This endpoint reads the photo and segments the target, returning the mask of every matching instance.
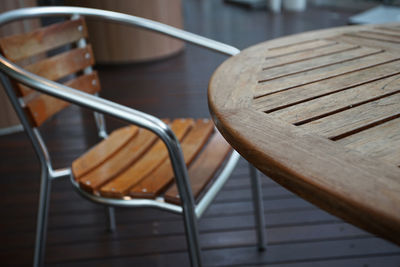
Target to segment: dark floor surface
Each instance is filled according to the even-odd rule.
[[[246,162],[242,160],[233,175],[199,223],[206,266],[248,266],[257,265],[280,266],[400,266],[400,251],[399,247],[363,231],[319,209],[284,189],[266,177],[262,178],[268,241],[268,251],[259,253],[255,246],[250,189]],[[107,233],[105,229],[103,208],[83,200],[74,192],[68,180],[60,180],[53,183],[50,209],[46,258],[46,265],[63,266],[188,266],[188,258],[182,221],[180,216],[149,209],[117,209],[118,230],[114,233]],[[103,89],[102,96],[115,101],[161,117],[201,117],[208,116],[206,93],[208,81],[214,70],[227,57],[188,44],[184,51],[178,55],[156,62],[115,66],[99,66]],[[184,0],[185,29],[227,43],[242,49],[265,40],[302,31],[345,25],[348,17],[358,11],[354,9],[336,9],[310,7],[303,13],[284,13],[272,15],[263,10],[254,10],[226,4],[218,0]],[[30,265],[32,261],[39,182],[39,165],[32,148],[23,132],[0,137],[0,213],[0,265]],[[57,167],[63,167],[97,141],[91,114],[73,106],[44,125],[41,129]],[[120,123],[110,119],[108,123],[110,129],[117,127]]]

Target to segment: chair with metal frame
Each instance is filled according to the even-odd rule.
[[[1,39],[0,73],[1,81],[31,141],[40,160],[41,168],[41,181],[34,260],[34,266],[42,265],[44,256],[50,187],[51,181],[56,178],[69,176],[74,187],[83,197],[107,207],[150,207],[162,209],[183,215],[191,266],[201,266],[201,252],[198,238],[197,221],[222,187],[233,170],[240,156],[233,151],[214,128],[211,121],[189,119],[161,120],[148,114],[132,109],[98,97],[97,93],[100,89],[97,73],[91,68],[94,62],[91,46],[86,43],[87,32],[83,16],[92,17],[142,28],[164,34],[213,50],[229,55],[234,55],[240,52],[236,48],[156,22],[120,13],[94,9],[74,7],[37,7],[10,11],[0,15],[0,26],[16,20],[48,16],[70,17],[70,20],[41,28],[29,33],[15,35]],[[104,140],[73,162],[72,167],[54,170],[46,147],[37,128],[54,114],[68,106],[67,102],[95,110],[95,119],[100,135]],[[260,186],[256,170],[250,166],[254,209],[257,228],[258,246],[261,251],[265,248],[265,235],[263,209]],[[68,44],[71,49],[27,65],[23,68],[14,63]],[[132,125],[117,130],[107,136],[105,128],[103,113],[127,122]],[[109,226],[112,230],[115,226],[113,209],[109,208]],[[210,182],[215,173],[220,167],[224,166],[215,179]]]

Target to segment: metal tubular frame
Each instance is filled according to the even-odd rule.
[[[253,199],[254,217],[257,233],[258,247],[260,251],[264,251],[266,248],[266,235],[265,230],[264,209],[262,195],[261,185],[259,177],[259,173],[255,167],[249,163],[249,169],[251,181],[252,195]]]
[[[39,266],[43,265],[45,249],[45,244],[47,229],[47,223],[49,204],[49,197],[51,181],[52,179],[50,175],[48,158],[46,158],[46,153],[43,148],[34,131],[26,117],[23,110],[13,89],[10,80],[4,73],[0,72],[0,79],[5,89],[6,93],[9,97],[11,103],[15,109],[18,116],[30,140],[39,159],[41,167],[40,189],[39,196],[39,200],[35,242],[34,259],[33,266]]]
[[[105,120],[103,113],[93,112],[93,114],[95,122],[98,132],[98,136],[103,139],[106,139],[108,136],[106,129]],[[115,231],[116,227],[116,223],[115,212],[113,207],[107,207],[109,208],[105,208],[106,218],[106,225],[107,229],[111,232]],[[77,47],[79,48],[83,48],[87,46],[87,43],[85,38],[80,38],[76,43]],[[92,66],[87,66],[83,71],[84,74],[89,74],[93,73],[93,69]],[[77,20],[82,16],[75,14],[73,15],[72,15],[70,19],[73,20]],[[80,27],[79,30],[82,31],[83,27]],[[96,96],[98,96],[98,93],[96,93]]]
[[[201,266],[201,254],[199,243],[197,224],[197,218],[200,217],[230,175],[240,156],[235,152],[233,152],[224,170],[219,176],[208,192],[196,206],[191,190],[186,167],[179,142],[170,128],[163,122],[157,118],[150,115],[133,109],[68,87],[48,80],[28,72],[9,61],[0,55],[0,77],[23,125],[32,143],[39,158],[42,167],[40,200],[38,216],[37,236],[35,246],[34,267],[42,264],[45,242],[48,207],[48,195],[50,191],[50,181],[55,178],[69,175],[76,190],[84,197],[94,202],[106,205],[125,207],[148,207],[159,208],[183,215],[187,237],[188,247],[192,266]],[[157,135],[166,145],[172,165],[179,193],[182,200],[182,207],[167,203],[160,199],[155,200],[139,199],[108,199],[87,193],[81,189],[72,176],[70,169],[52,170],[49,156],[37,130],[32,128],[25,116],[7,76],[11,77],[19,82],[44,93],[81,106],[89,108],[100,114],[106,114],[151,131]],[[241,51],[228,45],[166,25],[146,19],[120,13],[96,9],[76,7],[36,7],[9,11],[0,15],[0,26],[19,19],[47,16],[71,16],[75,18],[82,15],[139,27],[164,34],[219,52],[229,55],[236,55]],[[100,118],[99,131],[100,135],[107,136],[102,134],[104,118]],[[79,45],[85,45],[81,41]],[[111,228],[113,223],[111,218]]]

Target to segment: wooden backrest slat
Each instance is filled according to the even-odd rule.
[[[31,93],[31,95],[27,96],[31,99],[25,103],[27,107],[34,124],[36,127],[41,125],[44,121],[64,108],[70,105],[70,103],[48,95],[37,93],[33,98]],[[97,72],[93,72],[93,73],[85,75],[79,76],[78,78],[68,81],[65,85],[79,90],[91,94],[93,94],[100,91],[100,85],[98,77]]]
[[[70,43],[78,41],[79,39],[87,37],[87,30],[85,22],[82,18],[77,20],[70,20],[38,29],[32,32],[14,35],[0,39],[0,46],[4,55],[13,61],[17,61],[28,58],[30,57]]]
[[[77,48],[57,55],[40,61],[30,65],[26,66],[25,69],[35,74],[43,77],[47,79],[55,81],[69,75],[77,72],[85,68],[94,64],[94,59],[92,49],[90,45],[83,48]]]
[[[87,67],[92,66],[94,63],[93,51],[90,45],[86,46],[88,47],[74,49],[40,61],[29,65],[25,67],[25,69],[35,74],[43,77],[47,79],[55,81],[67,76],[75,73],[82,70]],[[19,95],[25,96],[30,94],[34,91],[28,87],[20,84],[18,84],[17,87]]]
[[[215,132],[210,141],[202,152],[189,168],[188,173],[193,194],[193,196],[197,199],[200,195],[202,191],[211,180],[216,172],[224,161],[226,157],[231,149],[229,145],[225,140],[219,133],[220,132]],[[177,187],[175,182],[167,191],[164,196],[165,200],[168,202],[176,204],[180,204],[180,200]]]
[[[160,139],[141,159],[121,173],[116,177],[100,188],[99,192],[103,196],[121,198],[126,195],[131,187],[139,182],[166,160],[168,156],[168,152],[163,142]],[[171,125],[171,128],[180,142],[193,126],[194,123],[193,119],[175,119]]]
[[[155,170],[148,175],[139,183],[129,190],[129,195],[134,198],[155,198],[174,180],[174,175],[171,163],[169,159],[167,159]],[[196,157],[203,147],[212,133],[214,126],[212,121],[208,120],[197,120],[194,126],[181,143],[182,150],[186,165],[190,165],[194,158]]]
[[[58,81],[71,75],[80,74],[79,72],[94,64],[94,58],[92,49],[90,45],[82,48],[76,48],[42,59],[46,52],[56,52],[56,48],[66,49],[76,47],[76,42],[83,38],[87,38],[87,28],[84,19],[82,18],[75,20],[70,20],[37,29],[31,32],[9,36],[0,39],[0,48],[3,55],[10,60],[23,65],[25,69],[37,75],[53,81]],[[26,110],[32,121],[35,126],[39,126],[46,120],[53,115],[69,105],[68,103],[39,93],[24,85],[15,83],[14,86],[18,95],[23,97],[26,102]],[[64,84],[88,93],[95,93],[100,90],[100,86],[97,74],[91,77],[85,74],[83,78],[79,78]],[[33,60],[34,64],[24,64],[31,61],[35,58],[40,60]]]

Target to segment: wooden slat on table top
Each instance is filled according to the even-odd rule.
[[[272,116],[297,125],[326,116],[341,112],[341,111],[355,107],[384,97],[388,95],[400,92],[400,76],[398,73],[397,75],[375,81],[330,94],[294,105],[269,113]]]
[[[399,35],[400,37],[400,29],[393,27],[383,26],[376,26],[370,30],[374,30],[380,32],[387,32],[391,34]]]
[[[293,43],[286,45],[275,47],[268,49],[268,53],[265,57],[265,59],[271,59],[273,58],[296,53],[314,50],[314,49],[319,48],[330,46],[335,44],[336,42],[335,41],[327,40],[322,40],[317,39],[313,40],[309,40],[301,42]]]
[[[389,96],[351,108],[324,118],[318,119],[306,124],[299,126],[307,131],[313,132],[330,139],[335,139],[343,137],[345,135],[349,135],[354,132],[357,132],[375,125],[394,117],[400,116],[400,110],[399,106],[400,100],[400,94],[395,94],[390,96]]]
[[[336,53],[326,55],[322,55],[298,62],[292,62],[291,64],[287,64],[283,66],[271,67],[261,72],[259,78],[262,83],[284,77],[288,77],[295,74],[307,72],[324,67],[341,64],[342,63],[360,58],[378,53],[380,50],[373,48],[355,47],[352,49],[348,49],[344,51],[340,51]]]
[[[267,82],[261,82],[258,83],[254,97],[255,98],[293,88],[321,81],[330,78],[335,77],[353,72],[362,70],[400,59],[400,56],[394,55],[389,53],[385,53],[380,50],[370,55],[341,63],[309,71],[303,72],[293,75],[289,78],[285,77]],[[260,82],[262,78],[261,73],[258,78]]]
[[[400,167],[400,118],[397,118],[374,127],[339,140],[335,142],[343,145],[347,148],[355,150],[360,152],[370,157],[385,161],[389,163],[394,164]]]
[[[400,39],[400,31],[393,30],[389,28],[381,27],[375,27],[375,28],[367,30],[360,31],[360,32],[365,33],[371,33],[376,34],[379,36],[381,36],[396,37]]]
[[[350,44],[340,43],[332,43],[331,45],[318,47],[313,49],[309,49],[305,51],[293,52],[294,53],[285,54],[275,57],[270,57],[266,58],[265,63],[263,63],[262,68],[263,70],[292,63],[306,60],[318,57],[329,55],[340,52],[356,48],[359,46]]]
[[[391,43],[400,44],[400,37],[395,35],[382,33],[383,32],[364,31],[360,31],[352,33],[344,34],[348,36],[353,36],[358,37],[364,39],[369,39],[374,40]]]
[[[380,48],[392,53],[396,53],[398,52],[400,48],[399,48],[397,43],[387,42],[385,40],[368,38],[359,35],[351,34],[342,34],[344,35],[340,35],[333,37],[331,39],[339,42],[343,42],[351,44],[360,45],[360,44],[369,47],[376,48]]]
[[[258,98],[253,100],[253,107],[261,111],[269,112],[310,100],[319,97],[336,92],[359,86],[383,79],[400,73],[400,60],[353,72],[343,75],[323,80],[317,83],[313,83],[263,97]]]

